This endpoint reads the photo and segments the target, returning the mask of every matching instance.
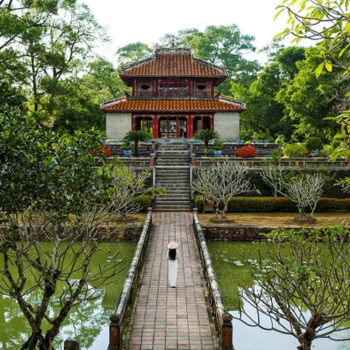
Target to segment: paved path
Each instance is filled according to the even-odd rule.
[[[192,227],[192,214],[184,212],[158,212],[153,214],[153,226],[146,256],[143,277],[139,294],[136,304],[136,308],[133,312],[131,329],[127,335],[128,350],[139,350],[154,349],[168,350],[172,349],[207,350],[217,349],[213,338],[206,305],[201,277],[201,270],[199,256],[197,251],[194,233]],[[180,244],[179,249],[181,257],[179,261],[177,288],[168,288],[167,275],[167,246],[170,241],[175,241]]]

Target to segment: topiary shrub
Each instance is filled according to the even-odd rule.
[[[308,151],[306,147],[302,144],[291,144],[285,147],[283,154],[285,154],[283,155],[289,158],[302,158],[307,156],[309,152]]]
[[[308,150],[310,151],[315,150],[319,151],[320,150],[323,148],[323,144],[319,137],[310,137],[307,141],[305,145],[307,149]]]
[[[256,157],[257,153],[255,148],[249,145],[250,146],[245,146],[240,148],[235,152],[235,156],[243,158],[252,158]]]

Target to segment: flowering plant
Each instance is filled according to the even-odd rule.
[[[105,155],[105,157],[109,157],[111,154],[111,148],[104,145],[103,144],[100,148],[101,150]]]
[[[249,145],[239,148],[235,153],[235,154],[237,157],[246,158],[252,158],[256,157],[257,153],[255,148]]]

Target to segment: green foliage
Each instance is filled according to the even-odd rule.
[[[203,129],[203,130],[198,131],[193,135],[194,139],[200,140],[204,142],[205,146],[204,150],[206,157],[208,154],[209,141],[214,140],[218,140],[220,136],[219,135],[217,131],[207,129]]]
[[[275,164],[278,163],[281,159],[283,155],[281,150],[277,149],[273,149],[270,153],[269,156],[269,160],[270,162]]]
[[[292,201],[285,197],[233,197],[228,204],[228,212],[297,212],[297,208]],[[322,212],[350,211],[350,199],[320,198],[318,201],[316,212]],[[203,211],[203,196],[195,196],[195,206],[200,212]]]
[[[105,172],[97,173],[96,166],[104,162],[104,152],[100,149],[101,143],[101,135],[94,131],[83,133],[77,131],[73,136],[65,135],[61,136],[37,125],[34,119],[28,116],[26,117],[17,110],[10,110],[0,115],[0,161],[4,170],[0,176],[2,185],[0,191],[2,201],[1,206],[3,211],[21,211],[35,203],[48,209],[68,214],[70,211],[80,212],[86,209],[80,205],[83,198],[85,204],[93,205],[102,200],[103,192],[97,192],[94,197],[90,197],[91,188],[102,189],[108,176]]]
[[[94,114],[98,114],[98,104],[94,112],[87,108],[82,112],[78,110],[85,107],[80,96],[80,87],[78,75],[83,72],[87,64],[93,56],[93,49],[97,42],[104,42],[109,39],[104,30],[95,20],[87,6],[73,1],[8,1],[4,0],[0,9],[1,16],[0,27],[1,36],[4,40],[0,46],[0,79],[8,78],[15,85],[20,86],[22,91],[26,93],[28,100],[27,107],[38,122],[52,126],[56,119],[60,119],[55,127],[61,130],[65,125],[74,124],[80,129],[82,122],[77,122],[77,118],[86,119],[95,118]],[[73,107],[78,99],[79,103],[78,109]]]
[[[276,99],[279,92],[285,89],[285,85],[294,78],[298,71],[297,62],[304,59],[304,49],[299,49],[293,50],[289,48],[285,49],[279,43],[274,42],[275,49],[277,50],[277,54],[273,55],[270,61],[259,74],[258,79],[251,84],[249,89],[239,84],[232,83],[230,93],[235,98],[244,100],[249,108],[241,115],[241,132],[251,137],[255,132],[268,134],[270,136],[260,139],[273,139],[280,135],[285,135],[286,139],[290,139],[294,129],[292,122],[289,118],[285,116],[284,108],[284,103]]]
[[[128,144],[132,142],[134,143],[134,151],[135,157],[138,157],[138,146],[139,142],[145,142],[151,139],[152,139],[152,135],[149,133],[143,130],[139,130],[137,131],[130,131],[124,136],[123,141],[124,144]]]
[[[224,145],[223,144],[223,143],[219,141],[216,139],[215,139],[213,144],[211,146],[212,149],[215,150],[222,150]]]
[[[289,26],[282,32],[275,37],[285,37],[292,34],[294,39],[291,41],[298,43],[303,39],[309,39],[313,41],[321,41],[318,45],[318,56],[322,59],[316,71],[318,77],[324,69],[331,73],[334,67],[341,67],[347,74],[349,71],[348,62],[341,60],[344,53],[348,50],[350,33],[348,16],[349,0],[335,0],[323,1],[301,0],[287,0],[277,7],[277,13],[275,17],[279,17],[281,13],[287,13]],[[343,49],[339,52],[339,48]]]
[[[134,42],[136,43],[131,43],[119,48],[116,53],[118,56],[118,60],[120,65],[123,66],[131,64],[136,62],[150,57],[153,52],[153,50],[146,44],[139,42]]]
[[[307,156],[308,155],[308,151],[304,144],[291,144],[286,146],[283,153],[284,153],[284,156],[286,156],[289,158],[302,158]]]
[[[311,151],[312,150],[321,150],[323,148],[323,144],[320,138],[316,137],[311,137],[306,141],[305,145],[307,149],[307,150]]]
[[[120,148],[123,150],[132,150],[133,147],[131,143],[129,143],[131,142],[127,140],[123,142]]]
[[[143,195],[135,198],[135,202],[139,205],[141,213],[142,212],[147,212],[148,208],[150,208],[152,205],[152,196],[148,194],[147,195]]]

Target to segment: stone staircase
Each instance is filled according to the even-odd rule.
[[[166,189],[166,194],[161,196],[155,200],[155,211],[187,211],[191,210],[190,183],[190,154],[188,140],[170,139],[166,140],[158,140],[156,152],[155,173],[156,187],[161,187]]]

